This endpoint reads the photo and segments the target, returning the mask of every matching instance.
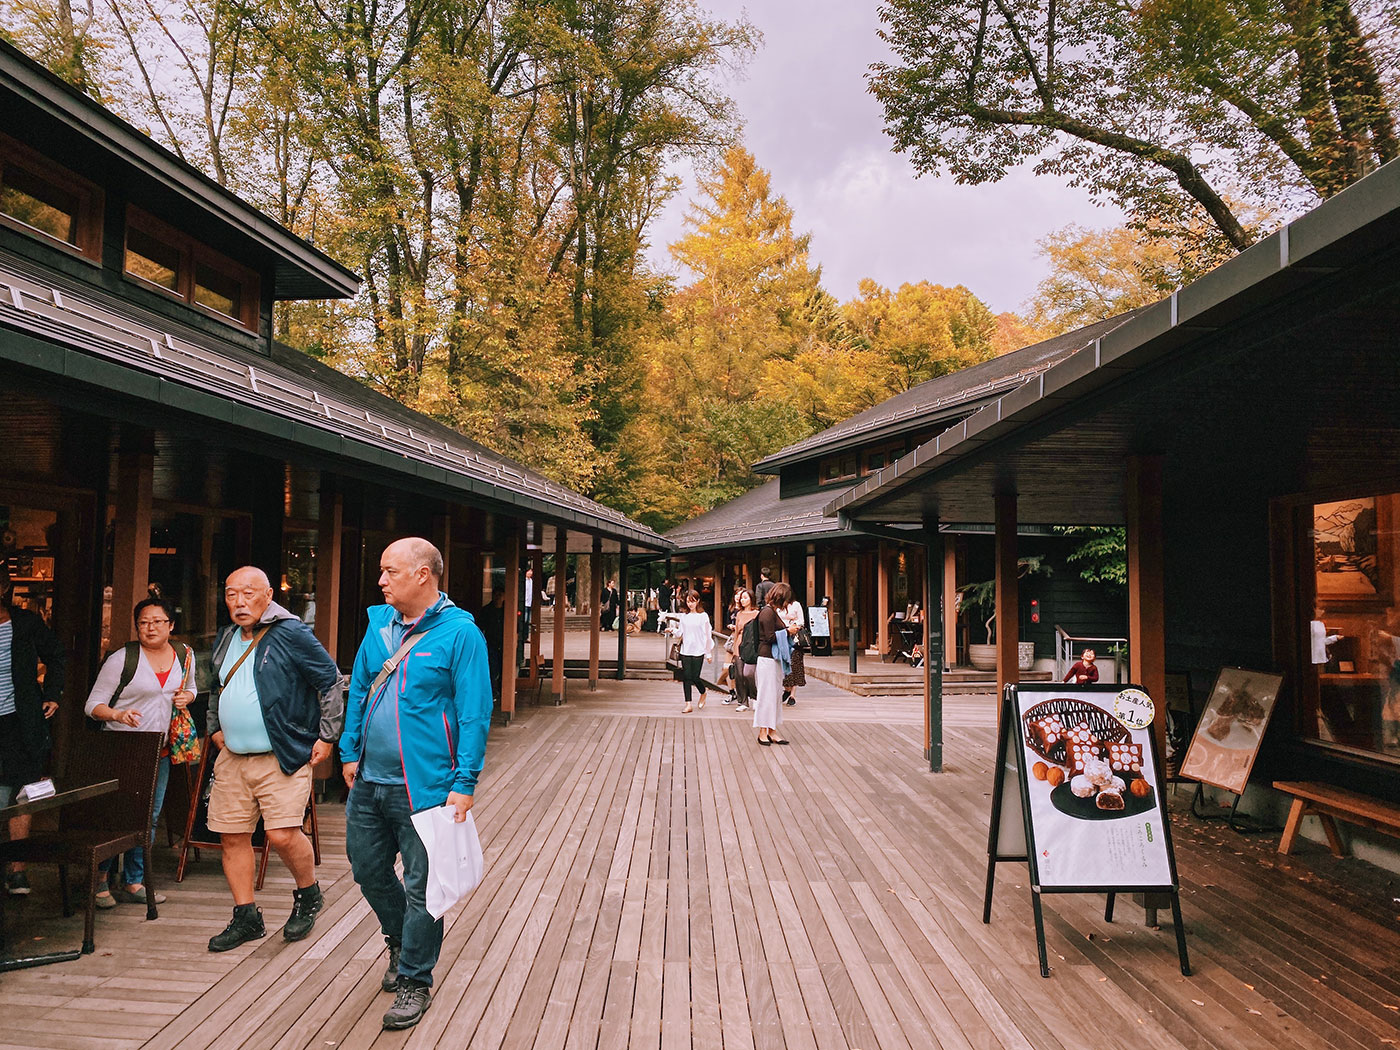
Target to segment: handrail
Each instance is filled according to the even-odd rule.
[[[1112,682],[1116,683],[1126,681],[1122,666],[1128,651],[1128,638],[1124,637],[1070,635],[1057,623],[1054,628],[1056,639],[1055,653],[1056,669],[1056,681],[1062,681],[1076,659],[1075,651],[1082,646],[1095,647],[1104,646],[1106,655],[1112,655]],[[1100,662],[1102,682],[1105,664]]]

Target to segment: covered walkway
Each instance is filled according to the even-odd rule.
[[[1122,901],[1116,924],[1103,923],[1101,897],[1046,899],[1053,978],[1039,978],[1025,881],[1013,864],[1002,867],[992,925],[980,923],[993,732],[986,703],[949,699],[945,774],[921,770],[922,712],[917,705],[856,699],[826,686],[784,715],[792,747],[758,748],[745,717],[717,704],[682,718],[669,683],[603,681],[595,694],[572,690],[566,707],[526,707],[508,727],[494,729],[477,813],[487,851],[488,879],[450,918],[433,1008],[415,1031],[380,1033],[382,940],[343,863],[343,821],[336,806],[323,808],[329,905],[309,941],[285,945],[278,932],[223,957],[203,951],[204,940],[226,920],[228,902],[216,859],[206,857],[150,924],[134,906],[99,916],[98,952],[77,962],[0,977],[1,1045],[75,1050],[418,1047],[529,1048],[949,1048],[1071,1050],[1102,1046],[1263,1050],[1382,1047],[1400,1039],[1400,944],[1387,877],[1356,861],[1337,862],[1313,845],[1291,859],[1276,856],[1273,837],[1249,838],[1179,817],[1175,831],[1194,978],[1177,973],[1171,929],[1144,929],[1140,910]],[[10,914],[22,933],[56,947],[76,940],[79,921],[40,921],[58,910],[51,881]],[[275,860],[262,899],[271,921],[284,918],[289,882]]]

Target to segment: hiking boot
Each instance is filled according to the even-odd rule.
[[[386,937],[389,955],[389,961],[381,981],[381,986],[384,992],[392,992],[396,990],[398,981],[398,969],[401,952],[401,943],[390,939]]]
[[[25,871],[15,871],[6,876],[5,882],[7,891],[10,896],[28,896],[31,892],[31,887]]]
[[[261,911],[255,904],[236,905],[233,910],[233,918],[224,931],[211,938],[208,945],[209,951],[220,952],[232,949],[248,941],[265,937],[265,926]]]
[[[305,938],[312,930],[316,917],[324,906],[324,899],[318,883],[314,883],[307,887],[294,890],[293,911],[284,925],[283,935],[285,941],[294,942]]]
[[[395,1002],[382,1018],[382,1027],[387,1030],[405,1029],[417,1025],[431,1004],[431,994],[427,985],[405,977],[399,977],[397,981]]]

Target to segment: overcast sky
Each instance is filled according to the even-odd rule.
[[[949,177],[916,179],[908,159],[891,151],[879,104],[865,89],[868,65],[886,56],[874,0],[709,0],[706,5],[718,17],[731,21],[745,11],[765,39],[739,79],[725,84],[745,124],[744,142],[762,167],[772,172],[774,189],[794,207],[796,230],[812,234],[812,259],[822,266],[824,287],[843,302],[855,296],[859,280],[868,276],[888,287],[925,279],[944,285],[964,284],[995,311],[1019,310],[1046,270],[1035,243],[1049,232],[1074,222],[1096,228],[1117,224],[1117,213],[1093,207],[1084,193],[1022,168],[995,185],[959,186]],[[682,170],[686,185],[652,227],[650,259],[665,272],[678,272],[665,247],[683,233],[682,217],[696,189],[689,169]]]

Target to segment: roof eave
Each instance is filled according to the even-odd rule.
[[[1400,161],[1392,161],[1179,291],[1055,365],[1030,382],[996,400],[891,465],[836,497],[823,511],[827,515],[873,516],[878,504],[897,495],[918,480],[952,468],[992,442],[1008,439],[1014,432],[1162,357],[1343,267],[1361,247],[1390,244],[1400,235]]]
[[[297,294],[297,298],[350,298],[358,292],[360,277],[239,198],[105,108],[33,62],[12,46],[0,42],[0,84],[37,108],[49,114],[133,168],[183,196],[300,271],[303,287],[318,294]]]

